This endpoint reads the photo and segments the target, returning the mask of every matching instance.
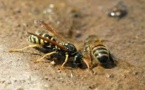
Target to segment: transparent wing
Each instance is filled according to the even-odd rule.
[[[58,38],[65,42],[67,42],[67,41],[64,37],[54,30],[51,26],[47,24],[43,21],[41,21],[41,22],[46,29],[52,33]]]

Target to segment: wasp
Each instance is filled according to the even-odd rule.
[[[28,32],[30,35],[28,40],[32,43],[34,44],[32,45],[30,45],[20,49],[14,49],[9,51],[12,52],[17,52],[21,51],[25,49],[32,48],[41,48],[47,51],[47,53],[45,55],[38,59],[33,62],[38,62],[42,61],[45,57],[50,56],[56,54],[58,54],[65,57],[65,59],[62,65],[61,66],[62,70],[64,67],[64,66],[67,62],[70,57],[74,57],[74,64],[76,61],[76,63],[80,62],[82,55],[78,52],[76,48],[73,44],[68,42],[65,38],[54,30],[51,26],[47,24],[43,21],[41,21],[42,25],[46,28],[47,31],[48,29],[49,33],[43,33],[37,34],[29,32]]]
[[[125,5],[121,2],[120,2],[112,8],[108,14],[108,16],[112,17],[116,17],[121,18],[127,15],[127,9]]]
[[[85,41],[84,46],[83,57],[84,61],[89,69],[91,68],[90,65],[95,65],[96,63],[106,68],[111,68],[115,66],[115,63],[109,51],[105,45],[103,44],[103,40],[101,40],[97,37],[99,36],[94,35],[90,35]]]

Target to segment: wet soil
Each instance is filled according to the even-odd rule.
[[[110,9],[117,3],[117,0],[79,0],[75,1],[67,0],[28,0],[0,0],[0,59],[0,89],[3,90],[145,90],[145,74],[144,70],[145,62],[145,29],[145,22],[144,18],[145,0],[121,0],[127,7],[128,13],[125,17],[120,19],[108,17],[107,14]],[[101,39],[106,40],[105,44],[116,59],[118,63],[117,62],[117,66],[111,69],[106,69],[100,66],[93,68],[94,76],[89,70],[78,68],[73,68],[67,64],[65,70],[59,70],[60,64],[52,65],[49,60],[45,62],[35,63],[33,61],[39,58],[44,54],[34,49],[29,49],[22,52],[10,53],[8,52],[10,49],[21,48],[31,44],[27,40],[28,36],[27,32],[48,32],[37,23],[38,20],[43,20],[48,23],[49,23],[59,32],[67,39],[71,41],[78,49],[82,48],[84,40],[90,35],[94,34],[99,36]],[[72,13],[71,10],[77,11],[76,13]],[[53,4],[55,8],[53,11]],[[72,14],[76,14],[73,17]]]

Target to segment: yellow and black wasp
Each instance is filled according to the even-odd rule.
[[[20,49],[14,49],[9,51],[12,52],[16,52],[21,51],[25,49],[32,48],[41,48],[47,51],[47,53],[42,57],[36,60],[35,62],[39,62],[43,60],[45,57],[50,56],[56,54],[58,54],[65,57],[65,59],[62,65],[61,64],[61,68],[64,68],[64,66],[67,62],[69,58],[69,57],[73,57],[74,58],[74,62],[72,63],[76,64],[80,64],[81,58],[82,60],[82,55],[78,52],[75,46],[71,43],[67,42],[67,40],[53,29],[50,25],[46,24],[43,20],[42,23],[42,25],[50,32],[46,33],[36,34],[28,32],[30,34],[29,39],[29,41],[33,43],[33,45],[30,45]]]
[[[115,63],[109,51],[103,43],[103,41],[99,39],[96,35],[90,35],[85,41],[84,46],[83,57],[84,61],[89,69],[92,68],[89,66],[93,65],[98,64],[106,68],[111,68],[115,66]]]

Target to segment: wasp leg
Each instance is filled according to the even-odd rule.
[[[85,63],[88,69],[91,73],[93,76],[95,73],[92,69],[91,67],[90,69],[90,66],[88,62],[84,59],[83,60]]]
[[[90,66],[88,62],[84,59],[83,60],[85,63],[88,69],[90,69]]]
[[[14,49],[8,51],[10,52],[19,52],[29,48],[40,47],[42,47],[40,45],[36,44],[34,45],[29,45],[20,49]]]
[[[62,68],[63,70],[64,66],[68,60],[68,56],[70,56],[66,53],[65,57],[65,61],[64,62],[61,66],[61,70]]]
[[[43,57],[44,58],[51,55],[56,53],[56,51],[55,51],[48,53],[44,55],[44,56],[39,59],[35,60],[34,63],[37,63],[43,61]]]

